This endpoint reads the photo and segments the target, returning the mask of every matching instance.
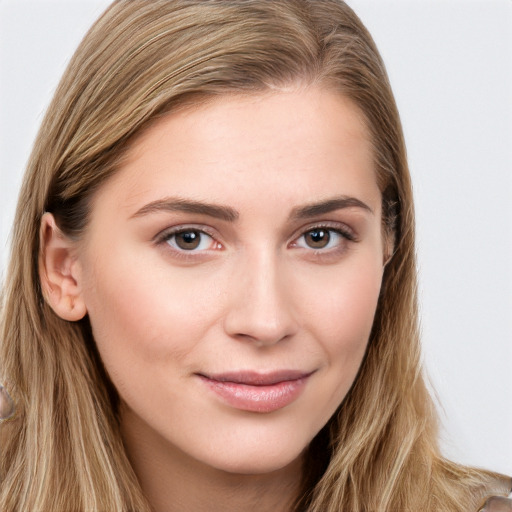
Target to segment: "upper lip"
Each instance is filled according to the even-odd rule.
[[[256,386],[268,386],[277,384],[281,382],[293,381],[308,377],[314,371],[292,370],[279,370],[270,372],[246,371],[240,371],[220,373],[214,373],[210,374],[204,373],[199,373],[198,375],[217,382],[228,382]]]

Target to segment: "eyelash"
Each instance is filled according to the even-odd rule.
[[[185,259],[192,258],[197,258],[199,254],[211,250],[217,250],[222,248],[222,244],[216,241],[214,234],[210,232],[202,226],[187,225],[189,226],[182,226],[166,229],[156,236],[154,240],[156,245],[160,245],[167,244],[170,250],[173,251],[174,255]],[[215,247],[198,251],[194,250],[188,250],[181,248],[172,246],[170,241],[178,235],[185,233],[199,233],[202,239],[205,235],[211,239]],[[203,242],[200,239],[200,244]]]
[[[358,241],[355,234],[348,226],[337,224],[322,223],[309,227],[305,230],[301,230],[301,235],[294,237],[294,241],[292,242],[292,246],[314,251],[315,254],[328,253],[343,251],[347,247],[340,247],[340,244],[333,248],[326,248],[302,247],[298,245],[298,240],[303,239],[308,234],[318,231],[326,231],[329,235],[329,243],[333,233],[342,238],[342,245],[344,246],[346,242],[356,242]]]
[[[215,235],[203,226],[189,225],[166,229],[157,235],[154,240],[157,245],[161,245],[166,244],[174,253],[178,257],[186,259],[197,258],[200,254],[205,253],[211,250],[218,250],[223,248],[222,244],[215,239]],[[358,241],[354,232],[347,226],[338,224],[320,223],[300,230],[289,245],[293,248],[303,249],[308,251],[312,251],[315,255],[327,254],[341,252],[346,249],[344,242],[356,242]],[[202,237],[206,236],[211,238],[211,242],[215,247],[199,250],[193,248],[189,250],[171,245],[170,241],[180,234],[186,233],[197,233]],[[325,249],[324,247],[317,248],[299,245],[298,241],[302,239],[307,235],[322,230],[329,234],[329,244],[333,233],[342,238],[342,243],[333,248],[329,248]]]

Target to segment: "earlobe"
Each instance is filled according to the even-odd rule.
[[[396,241],[394,232],[389,232],[384,234],[383,253],[383,268],[385,268],[393,257],[396,249],[395,244]]]
[[[394,254],[394,251],[392,247],[388,247],[385,249],[387,249],[385,253],[384,252],[383,264],[383,268],[385,268],[391,260]]]
[[[52,213],[45,213],[42,218],[40,229],[39,274],[43,294],[46,300],[58,316],[69,321],[77,321],[83,318],[87,312],[86,306],[81,293],[80,266],[75,254],[73,241],[63,234],[58,227]]]

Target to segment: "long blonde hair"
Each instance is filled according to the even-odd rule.
[[[383,198],[383,227],[395,248],[386,268],[380,300],[365,359],[358,376],[346,399],[309,448],[303,487],[296,509],[312,512],[415,511],[469,511],[476,508],[488,493],[506,493],[505,481],[490,473],[465,468],[444,460],[439,454],[435,411],[422,376],[418,333],[412,192],[400,122],[383,63],[368,32],[346,3],[336,0],[120,0],[114,3],[88,32],[68,66],[42,124],[23,183],[14,225],[11,260],[2,296],[0,343],[0,380],[9,389],[18,407],[15,417],[0,426],[0,508],[3,512],[24,511],[142,512],[150,510],[128,460],[121,440],[117,415],[118,397],[101,364],[87,319],[74,323],[61,320],[43,300],[38,278],[39,226],[44,211],[52,211],[65,234],[78,238],[87,226],[89,201],[96,190],[115,172],[131,141],[159,117],[207,97],[279,88],[298,82],[323,86],[348,97],[359,107],[372,134],[377,179]]]

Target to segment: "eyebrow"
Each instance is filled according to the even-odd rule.
[[[176,197],[170,197],[162,199],[156,200],[147,204],[138,210],[131,218],[141,217],[149,214],[161,212],[181,212],[199,214],[208,216],[229,222],[235,222],[239,217],[239,212],[231,207]],[[349,208],[360,208],[373,214],[373,210],[366,204],[357,198],[344,196],[337,197],[299,207],[293,209],[289,217],[291,219],[305,219],[329,213],[337,210]]]
[[[320,202],[298,207],[292,210],[290,218],[295,219],[304,219],[330,213],[337,210],[349,208],[359,208],[367,211],[373,214],[373,211],[367,204],[356,198],[347,196],[341,196],[329,199]]]
[[[154,201],[145,205],[134,214],[131,218],[139,217],[153,213],[160,212],[181,212],[199,214],[208,216],[229,222],[233,222],[238,219],[239,213],[231,207],[207,203],[205,202],[180,198],[175,198],[171,197]]]

